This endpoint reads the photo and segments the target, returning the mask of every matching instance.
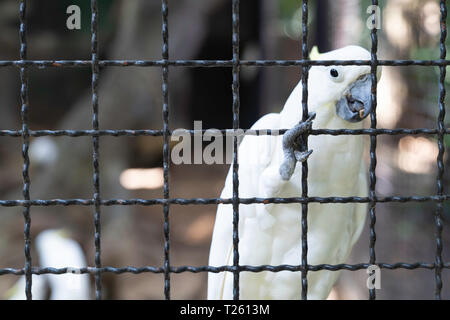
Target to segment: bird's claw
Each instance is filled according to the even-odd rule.
[[[312,122],[315,118],[316,117],[316,113],[315,112],[311,112],[308,114],[308,118],[303,122],[300,122],[305,124],[305,132],[308,131],[310,131],[312,128]]]
[[[309,114],[308,112],[308,117],[306,121],[307,122],[312,122],[312,120],[314,120],[316,116],[316,113],[314,112],[310,112]]]
[[[305,151],[307,152],[302,152],[295,150],[294,153],[295,157],[298,162],[303,162],[307,160],[311,154],[312,154],[313,150]]]
[[[316,117],[316,113],[315,112],[310,112],[306,121],[301,122],[293,127],[293,128],[288,130],[283,136],[283,149],[291,147],[293,144],[297,144],[298,137],[299,138],[305,133],[311,130],[312,126],[312,122],[315,118]]]
[[[311,130],[312,126],[312,122],[315,118],[316,114],[313,112],[308,114],[307,120],[298,124],[291,129],[288,130],[283,136],[283,150],[285,159],[279,169],[279,173],[283,180],[289,180],[294,172],[297,162],[302,162],[306,161],[313,151],[311,150],[306,151],[302,150],[303,145],[302,140],[302,135]]]

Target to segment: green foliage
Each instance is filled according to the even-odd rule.
[[[293,15],[297,10],[301,8],[301,1],[297,0],[280,0],[279,4],[280,12],[280,19],[282,20],[291,19]]]
[[[438,47],[433,47],[435,48],[412,48],[411,50],[410,57],[413,59],[427,60],[430,59],[439,59],[440,53],[440,51]]]
[[[444,138],[444,143],[446,147],[450,147],[450,137],[449,135],[445,135]]]
[[[302,19],[302,11],[301,11],[303,0],[279,0],[279,19],[281,28],[286,35],[291,38],[297,38],[301,35]],[[316,2],[313,0],[308,1],[308,26],[310,26],[314,23]]]

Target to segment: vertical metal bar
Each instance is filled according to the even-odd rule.
[[[92,126],[95,131],[99,130],[98,108],[99,104],[98,99],[99,63],[98,56],[98,5],[97,0],[91,0],[91,48],[92,70],[92,109],[93,113],[92,122]],[[93,164],[94,212],[94,228],[95,262],[96,268],[101,268],[101,210],[99,161],[99,136],[96,132],[93,136]],[[102,298],[102,291],[101,272],[96,270],[95,277],[95,291],[96,299],[99,300]]]
[[[308,281],[307,283],[308,263],[307,259],[308,249],[308,243],[307,239],[308,225],[307,221],[308,211],[308,203],[302,203],[302,214],[301,218],[302,238],[302,275],[302,299],[307,301]],[[307,40],[308,40],[308,0],[303,0],[302,7],[302,59],[307,60],[309,57]],[[309,65],[302,66],[302,121],[305,121],[308,117],[308,85]],[[307,198],[308,196],[308,164],[306,160],[302,164],[302,197]],[[308,134],[304,134],[305,151],[308,147]]]
[[[439,103],[438,126],[438,149],[437,166],[438,170],[437,177],[437,195],[441,196],[444,195],[444,186],[443,182],[444,172],[444,157],[445,149],[444,142],[445,126],[444,122],[445,118],[445,104],[446,90],[445,88],[446,66],[440,66],[439,91]],[[441,274],[443,266],[442,257],[443,246],[442,239],[443,223],[442,225],[443,200],[438,201],[435,216],[436,229],[435,234],[436,244],[435,267],[435,298],[440,301],[441,297],[441,292],[443,284]],[[446,43],[447,31],[446,27],[447,9],[445,0],[440,0],[440,10],[441,14],[440,23],[441,32],[440,37],[440,60],[446,60]]]
[[[376,237],[375,229],[376,219],[376,169],[377,159],[376,155],[377,137],[375,134],[370,134],[370,154],[369,177],[369,193],[370,201],[369,205],[370,227],[369,254],[370,264],[373,265],[376,263],[376,255],[375,251]],[[376,129],[377,125],[376,111],[377,105],[377,68],[378,62],[377,55],[378,41],[376,23],[373,23],[373,27],[371,30],[371,114],[370,112],[371,129]],[[375,289],[369,289],[369,300],[375,300],[376,298]],[[372,0],[373,5],[378,6],[378,0]],[[376,16],[374,13],[374,20]]]
[[[239,293],[240,289],[239,284],[240,275],[239,264],[239,252],[238,248],[239,244],[239,234],[238,230],[239,224],[239,181],[238,172],[239,168],[238,159],[238,138],[236,133],[233,138],[233,193],[232,197],[233,207],[233,265],[235,269],[234,271],[233,284],[233,300],[239,300]],[[232,59],[233,63],[232,72],[233,120],[233,129],[236,131],[239,127],[240,89],[240,81],[239,77],[240,71],[240,53],[239,43],[240,39],[239,28],[239,14],[240,0],[232,0]]]
[[[24,200],[30,200],[30,184],[29,169],[30,163],[28,154],[29,144],[28,111],[28,73],[27,68],[24,66],[20,68],[21,91],[21,110],[22,132],[22,151],[23,165],[22,169],[23,183],[23,188],[22,192]],[[31,226],[30,205],[25,203],[23,210],[24,222],[24,240],[25,266],[24,270],[26,278],[25,292],[27,300],[32,300],[32,274],[31,241],[30,232]],[[26,0],[21,0],[19,10],[20,28],[19,32],[20,40],[20,60],[26,60],[27,56],[26,22]]]
[[[168,0],[162,0],[162,57],[164,61],[164,65],[162,68],[162,85],[163,107],[163,138],[164,142],[163,149],[163,165],[164,187],[163,193],[164,199],[169,199],[170,194],[169,191],[169,138],[170,134],[169,127],[169,97],[168,86],[169,66],[167,62],[169,58],[169,51],[168,18]],[[164,224],[163,228],[164,234],[164,294],[166,300],[170,300],[170,231],[169,208],[169,203],[163,204]]]

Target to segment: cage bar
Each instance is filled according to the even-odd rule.
[[[165,63],[162,68],[162,76],[163,116],[163,169],[164,185],[163,193],[164,199],[169,199],[170,195],[169,180],[169,164],[170,160],[169,139],[169,93],[168,89],[169,65]],[[166,202],[163,206],[164,224],[163,222],[164,242],[164,295],[166,300],[170,300],[170,232],[169,209],[170,202]],[[162,0],[161,8],[162,18],[162,58],[166,61],[169,59],[169,48],[168,17],[168,0]]]
[[[446,67],[439,67],[439,92],[438,137],[438,149],[437,166],[438,170],[437,177],[437,195],[444,195],[444,189],[443,180],[444,172],[444,155],[445,151],[444,140],[444,134],[443,132],[445,127],[444,123],[445,117],[445,103],[446,91],[445,87]],[[436,244],[435,265],[435,297],[437,300],[441,300],[441,293],[443,285],[442,276],[442,255],[443,247],[442,238],[443,226],[442,221],[443,205],[443,201],[438,201],[435,213],[436,232],[435,237]],[[446,23],[447,13],[446,0],[440,0],[440,26],[441,30],[440,35],[440,56],[441,60],[446,60],[446,47],[445,43],[447,35]]]
[[[30,139],[28,125],[29,102],[28,99],[28,73],[26,65],[20,68],[21,94],[21,112],[22,128],[21,132],[22,142],[22,150],[23,166],[22,168],[23,184],[22,194],[25,201],[30,201],[30,187],[31,183],[29,173],[30,162],[28,152]],[[31,270],[32,266],[31,247],[31,223],[30,204],[25,204],[23,210],[24,222],[24,235],[25,243],[24,245],[25,261],[24,273],[26,277],[25,293],[27,300],[32,300],[32,274]],[[27,57],[27,42],[26,33],[27,29],[26,18],[26,0],[20,0],[19,11],[20,28],[19,32],[20,40],[20,59],[24,61]]]
[[[307,300],[308,283],[307,279],[308,265],[307,255],[308,251],[308,242],[307,238],[308,226],[307,220],[308,210],[308,202],[301,204],[302,211],[301,220],[301,228],[302,232],[301,241],[302,252],[301,256],[302,270],[301,272],[302,300]],[[308,0],[303,0],[302,5],[302,40],[301,44],[302,50],[302,59],[307,60],[309,56],[307,40],[308,41]],[[302,74],[301,78],[302,84],[302,121],[306,121],[308,117],[308,84],[309,66],[305,65],[302,69]],[[308,200],[308,159],[302,163],[301,186],[302,184],[302,197]],[[303,145],[304,150],[308,150],[308,133],[303,135],[304,147]]]
[[[100,72],[98,60],[98,5],[97,0],[91,0],[91,33],[92,85],[92,124],[93,130],[99,131],[99,99],[98,95],[99,73]],[[101,208],[100,185],[99,144],[100,137],[94,133],[93,138],[93,157],[92,161],[93,165],[93,188],[94,192],[93,196],[94,206],[94,236],[95,258],[95,264],[97,269],[101,269]],[[97,300],[102,299],[102,291],[101,272],[99,271],[95,273],[95,295]]]
[[[375,226],[376,222],[376,171],[377,159],[376,155],[377,137],[376,135],[370,135],[370,149],[369,154],[370,158],[369,171],[369,196],[371,200],[369,204],[369,215],[370,221],[369,225],[370,229],[369,250],[369,258],[371,266],[376,264],[376,254],[375,250],[376,238]],[[371,102],[370,125],[371,129],[376,129],[377,125],[376,111],[377,103],[377,71],[378,61],[377,54],[378,44],[377,29],[373,27],[371,30],[371,74]],[[369,289],[369,300],[376,300],[376,294],[375,289]],[[378,0],[372,0],[372,5],[378,6]],[[373,26],[377,24],[373,22]],[[372,18],[375,19],[375,14]]]
[[[232,165],[233,195],[232,201],[233,207],[233,264],[234,269],[233,274],[233,300],[239,300],[240,288],[239,281],[240,277],[239,254],[239,200],[239,178],[238,173],[239,169],[238,158],[238,137],[233,134],[233,161]],[[240,18],[239,14],[240,0],[232,0],[232,55],[233,59],[232,76],[232,92],[233,100],[232,104],[233,118],[233,130],[236,132],[239,128],[240,89],[240,67],[239,63],[240,59],[240,37],[239,28]]]
[[[95,278],[95,299],[102,299],[102,284],[101,277],[103,273],[121,274],[125,273],[138,274],[145,273],[164,274],[164,297],[170,299],[170,274],[210,272],[233,272],[233,298],[239,300],[239,272],[275,272],[288,271],[301,273],[302,299],[307,299],[308,285],[307,276],[308,272],[345,270],[354,271],[366,269],[373,264],[388,270],[415,270],[419,269],[434,270],[435,278],[435,298],[440,300],[443,286],[442,269],[450,269],[450,262],[445,262],[442,257],[443,209],[444,202],[450,200],[450,194],[445,194],[444,179],[445,166],[444,161],[445,150],[444,139],[450,132],[450,128],[445,127],[446,67],[450,65],[450,60],[446,60],[447,12],[446,0],[440,0],[440,58],[435,60],[377,60],[378,37],[376,28],[371,29],[371,60],[308,60],[308,0],[301,1],[302,19],[301,60],[240,60],[240,31],[239,0],[232,0],[232,60],[169,60],[168,0],[161,0],[162,28],[162,59],[152,60],[100,60],[98,54],[98,0],[91,0],[91,60],[27,60],[27,37],[26,0],[20,0],[19,11],[20,60],[0,60],[0,67],[16,67],[20,73],[21,117],[22,128],[18,130],[0,130],[0,136],[22,138],[22,173],[23,183],[21,200],[0,200],[0,207],[23,207],[24,225],[24,242],[25,263],[24,268],[0,268],[0,275],[26,275],[25,292],[27,299],[31,299],[32,275],[62,274],[75,270],[82,274],[92,274]],[[370,137],[369,195],[365,197],[318,197],[308,194],[308,162],[302,163],[302,193],[301,197],[275,198],[239,198],[238,153],[238,140],[234,134],[233,173],[233,198],[171,198],[169,185],[170,159],[169,139],[173,132],[169,128],[169,91],[168,87],[169,67],[220,68],[232,68],[233,122],[232,129],[219,130],[223,133],[239,130],[240,86],[239,76],[241,67],[300,67],[302,72],[302,98],[303,122],[308,118],[308,74],[310,66],[328,66],[332,65],[351,66],[360,65],[370,66],[372,85],[372,108],[369,129],[315,129],[305,134],[306,148],[308,135],[366,135]],[[163,130],[99,130],[99,103],[98,90],[100,69],[109,67],[160,67],[162,71],[162,96]],[[100,195],[100,140],[102,136],[120,137],[125,136],[162,136],[164,141],[163,150],[164,185],[163,198],[147,199],[102,199]],[[28,68],[80,68],[91,68],[92,76],[92,130],[30,130],[28,123],[29,104],[28,97]],[[43,136],[92,137],[93,199],[31,199],[28,150],[30,138]],[[170,261],[170,230],[169,209],[171,205],[205,205],[209,204],[229,204],[233,206],[233,264],[216,267],[208,266],[171,266]],[[33,206],[41,207],[56,206],[92,206],[94,215],[94,230],[95,266],[80,268],[33,267],[31,257],[31,210]],[[377,102],[377,70],[378,66],[393,66],[397,67],[420,66],[439,67],[439,91],[437,128],[398,129],[377,128],[376,110]],[[283,204],[296,203],[301,205],[302,252],[300,265],[265,265],[253,266],[239,264],[239,205],[264,204]],[[150,206],[163,205],[164,224],[164,266],[131,266],[123,267],[101,266],[101,207],[106,206]],[[308,246],[307,229],[308,203],[369,203],[370,233],[369,244],[369,262],[353,264],[329,264],[309,265],[307,258]],[[376,193],[377,135],[428,135],[437,137],[438,153],[437,160],[436,194],[428,196],[392,196],[378,197]],[[385,263],[376,260],[376,204],[390,202],[402,203],[417,202],[436,202],[436,209],[434,213],[436,250],[434,262],[407,262]],[[269,128],[265,130],[247,130],[245,135],[283,135],[287,129],[275,132]],[[375,290],[370,289],[369,299],[376,299]],[[372,5],[378,5],[378,0],[372,0]],[[189,129],[191,135],[199,132]]]

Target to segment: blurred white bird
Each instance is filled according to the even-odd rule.
[[[76,269],[87,266],[82,248],[77,242],[69,238],[68,233],[64,230],[46,230],[38,235],[35,242],[40,261],[41,267],[48,267],[61,268],[68,267]],[[49,300],[86,300],[90,298],[90,282],[88,274],[79,274],[65,273],[67,274],[55,275],[51,274],[35,275],[32,276],[32,295],[34,300],[41,300],[45,299],[49,296]],[[21,300],[26,299],[25,292],[25,276],[22,276],[16,284],[8,291],[7,296],[10,300]],[[50,289],[50,295],[48,295],[48,289]]]
[[[33,139],[30,144],[29,151],[29,155],[31,162],[34,166],[35,164],[47,167],[52,165],[56,163],[59,158],[59,152],[58,147],[53,137],[45,136],[43,137],[38,137]]]
[[[239,196],[243,198],[262,197],[266,198],[281,197],[298,197],[302,195],[301,178],[301,165],[295,165],[309,157],[308,190],[309,196],[326,197],[368,196],[368,188],[365,165],[363,161],[363,135],[342,135],[338,136],[322,135],[309,137],[309,146],[314,152],[302,149],[302,135],[313,126],[317,129],[363,129],[362,121],[371,111],[371,82],[369,66],[312,66],[309,72],[308,91],[308,107],[311,112],[308,121],[300,123],[302,119],[302,82],[298,84],[290,96],[281,112],[266,115],[255,123],[251,129],[290,129],[282,136],[245,136],[238,149],[239,165]],[[302,255],[301,206],[297,204],[253,204],[239,206],[239,265],[300,265]],[[344,263],[363,228],[368,205],[361,203],[336,204],[308,203],[308,265]],[[301,272],[266,272],[244,272],[240,273],[240,299],[301,299]],[[232,223],[233,219],[233,209],[231,204],[219,204],[217,213],[211,247],[209,265],[214,266],[233,265]],[[308,275],[308,299],[326,299],[340,272],[328,271],[310,271]],[[229,272],[209,273],[208,284],[208,299],[233,299],[233,274]],[[320,55],[316,52],[316,58],[322,60],[371,60],[370,52],[358,46],[350,46]],[[233,198],[232,167],[230,169],[220,198]]]

